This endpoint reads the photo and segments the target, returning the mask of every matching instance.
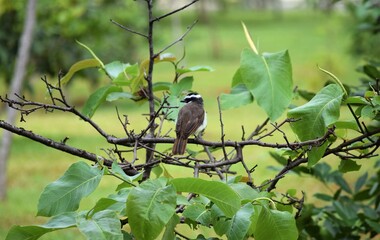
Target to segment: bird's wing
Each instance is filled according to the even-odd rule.
[[[190,135],[194,133],[203,122],[204,118],[204,112],[203,108],[202,111],[197,114],[195,114],[194,108],[198,108],[199,107],[194,104],[189,103],[191,104],[186,105],[180,110],[178,120],[177,118],[176,130],[177,138],[187,139]]]

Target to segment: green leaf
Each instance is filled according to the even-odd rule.
[[[169,90],[172,85],[172,83],[168,82],[154,82],[152,88],[153,86],[153,91],[165,91]]]
[[[142,86],[146,85],[146,81],[144,81],[144,75],[147,74],[149,66],[150,60],[146,59],[141,62],[139,71],[139,75],[131,79],[131,85],[130,83],[131,92],[134,93],[138,91]],[[169,62],[174,63],[176,59],[174,55],[169,53],[164,53],[166,54],[161,54],[157,57],[154,60],[154,64],[162,62]]]
[[[246,239],[246,236],[251,225],[251,217],[254,212],[254,208],[252,204],[251,203],[247,203],[234,215],[231,221],[231,224],[226,234],[229,240],[239,240]]]
[[[256,190],[244,183],[239,182],[241,183],[236,183],[228,185],[239,195],[239,196],[242,201],[247,201],[251,202],[252,200],[257,198],[260,197],[260,193]]]
[[[340,161],[339,170],[340,172],[345,173],[353,171],[358,171],[361,167],[361,165],[357,164],[356,161],[351,160],[347,159],[346,160],[342,160]]]
[[[187,68],[177,69],[177,73],[182,74],[192,72],[196,72],[205,71],[209,72],[214,71],[214,69],[208,66],[192,66],[194,67]]]
[[[117,78],[121,75],[126,77],[124,71],[126,68],[130,66],[130,64],[121,63],[120,61],[116,61],[109,63],[105,65],[105,69],[108,74],[112,79],[116,79]]]
[[[373,221],[369,219],[365,219],[365,221],[372,229],[378,233],[380,232],[380,223],[379,223],[375,221]]]
[[[116,161],[113,161],[111,168],[112,171],[119,176],[125,181],[131,184],[133,183],[131,182],[141,179],[142,175],[142,172],[139,173],[133,176],[129,176],[127,175]]]
[[[319,69],[323,72],[330,76],[336,83],[336,84],[340,86],[341,90],[344,94],[344,96],[348,96],[348,94],[343,84],[342,83],[335,75],[330,72],[326,70],[321,68],[318,66]]]
[[[108,209],[108,210],[112,210],[123,215],[125,215],[126,206],[126,202],[128,195],[130,191],[130,188],[124,188],[120,190],[115,194],[111,194],[106,198],[100,198],[97,202],[94,207],[91,211],[91,214],[102,211]]]
[[[363,97],[359,96],[351,96],[353,97],[348,97],[345,101],[345,103],[349,104],[353,104],[368,105],[368,101]]]
[[[372,119],[375,118],[375,117],[377,113],[376,109],[370,105],[366,105],[368,106],[364,106],[361,111],[361,116],[364,117]]]
[[[211,223],[211,213],[209,209],[206,209],[205,205],[198,203],[194,203],[186,207],[185,211],[183,212],[183,216],[201,224],[205,226],[209,226]]]
[[[176,233],[174,231],[176,226],[180,223],[180,219],[178,215],[177,214],[173,214],[172,218],[171,218],[166,226],[165,231],[163,235],[162,239],[169,240],[175,240],[176,238]]]
[[[352,192],[352,191],[349,185],[345,179],[343,178],[341,174],[335,174],[333,177],[335,183],[341,187],[345,192],[346,190],[346,192],[351,194]]]
[[[82,60],[77,62],[71,66],[69,70],[61,80],[61,84],[63,85],[69,82],[74,74],[79,71],[84,69],[96,67],[101,67],[101,63],[96,59],[85,59],[87,60]]]
[[[182,79],[177,83],[172,84],[170,88],[170,91],[171,95],[179,96],[185,91],[187,91],[191,89],[192,88],[193,80],[194,80],[192,76],[190,76]]]
[[[304,90],[298,89],[297,91],[300,96],[304,99],[308,101],[310,101],[315,95],[315,93]]]
[[[377,68],[372,65],[371,65],[368,64],[363,66],[363,70],[366,75],[370,77],[374,80],[378,79],[379,77],[380,79],[380,73],[377,69]]]
[[[113,92],[122,92],[122,88],[117,86],[112,85],[108,85],[98,89],[93,93],[90,96],[86,102],[83,108],[82,113],[86,116],[90,118],[93,116],[96,110],[106,99],[108,95],[109,94]]]
[[[105,67],[103,63],[90,48],[84,44],[78,41],[76,41],[77,43],[89,51],[89,53],[94,57],[92,58],[96,59],[103,69],[105,68]]]
[[[122,70],[113,80],[112,82],[117,85],[120,86],[130,86],[132,80],[139,76],[139,68],[138,64],[128,65],[130,64],[122,64],[124,65],[117,67],[119,68],[117,71],[115,68],[115,75],[118,73],[116,72]],[[124,67],[124,69],[120,69],[120,68]]]
[[[353,130],[358,131],[358,126],[356,122],[357,121],[351,120],[338,120],[340,121],[336,121],[334,124],[337,129],[349,129]]]
[[[80,214],[77,218],[77,225],[80,232],[84,234],[86,238],[90,240],[94,239],[99,240],[123,240],[123,235],[121,231],[121,225],[120,220],[115,212],[111,210],[104,210],[94,214],[93,216],[89,217],[84,213]]]
[[[314,196],[315,197],[321,200],[329,202],[334,200],[333,196],[326,194],[321,193],[318,193],[314,194]]]
[[[260,213],[258,220],[256,224],[254,235],[256,240],[269,240],[267,239],[276,240],[296,240],[298,237],[298,233],[295,220],[293,216],[288,212],[281,212],[277,210],[270,210],[264,207],[263,207]]]
[[[272,121],[275,121],[286,110],[289,105],[293,95],[292,88],[292,68],[288,51],[284,51],[276,53],[265,53],[262,55],[257,55],[252,51],[247,49],[242,52],[240,65],[240,73],[243,81],[247,88],[255,98],[259,106],[263,108]]]
[[[237,85],[232,89],[230,94],[221,93],[220,97],[220,101],[221,109],[224,110],[235,108],[252,103],[254,99],[253,98],[252,94],[248,90],[244,84],[241,84]]]
[[[128,197],[127,202],[127,213],[129,222],[132,232],[137,239],[143,239],[145,240],[156,239],[161,232],[172,217],[175,212],[176,202],[176,191],[172,185],[166,186],[167,180],[160,178],[158,179],[145,181],[140,186],[133,188]]]
[[[167,108],[166,112],[164,109],[167,119],[169,120],[176,121],[180,107],[182,103],[181,104],[181,99],[177,96],[173,95],[169,95],[169,96],[167,99],[168,104],[170,107],[171,108]]]
[[[232,88],[236,86],[236,85],[243,84],[244,84],[244,82],[242,78],[241,71],[240,67],[235,73],[233,77],[231,86]]]
[[[343,94],[342,90],[337,84],[331,84],[326,86],[314,97],[307,103],[303,105],[293,109],[288,112],[288,118],[300,119],[297,121],[290,124],[293,130],[297,135],[301,141],[311,140],[316,138],[321,137],[325,134],[329,125],[334,124],[338,120],[340,113],[340,105],[342,100]]]
[[[240,199],[236,192],[231,189],[227,184],[221,182],[213,181],[207,181],[202,179],[194,178],[179,178],[171,180],[171,184],[173,184],[178,192],[189,192],[202,195],[208,198],[220,208],[227,217],[232,217],[240,208]]]
[[[312,147],[312,148],[308,153],[308,167],[310,168],[316,164],[323,156],[329,144],[329,143],[327,140],[324,144],[318,147]]]
[[[13,226],[9,231],[5,239],[6,240],[16,240],[14,239],[21,240],[35,240],[39,238],[43,235],[54,230],[50,229],[46,229],[42,227],[36,226]]]
[[[76,224],[75,218],[77,214],[74,212],[68,212],[52,217],[45,225],[29,226],[13,226],[10,230],[7,235],[6,240],[34,240],[39,238],[46,233],[62,229],[70,228],[75,226]]]
[[[71,165],[69,169],[65,172],[63,176],[56,181],[46,186],[40,197],[38,205],[38,216],[51,216],[66,212],[74,211],[78,209],[81,199],[87,196],[95,190],[99,183],[103,175],[103,171],[102,171],[96,167],[91,167],[87,164],[83,162],[78,162]]]
[[[110,102],[118,100],[127,99],[133,99],[134,97],[134,95],[128,92],[112,92],[108,94],[106,98],[106,101]]]
[[[364,186],[367,181],[368,176],[368,172],[366,172],[360,177],[359,177],[355,184],[355,191],[356,193],[359,192],[360,189]]]

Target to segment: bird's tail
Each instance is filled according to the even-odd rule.
[[[185,152],[187,143],[187,139],[177,138],[176,137],[172,150],[172,154],[175,155],[183,155]]]

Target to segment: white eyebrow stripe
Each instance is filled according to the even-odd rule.
[[[185,97],[185,99],[198,98],[198,99],[202,98],[201,95],[197,94],[193,95],[189,95]]]

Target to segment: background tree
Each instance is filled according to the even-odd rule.
[[[35,10],[36,4],[35,0],[29,0],[26,9],[26,15],[24,24],[24,28],[20,40],[17,57],[10,88],[9,93],[11,95],[15,94],[20,95],[22,91],[23,82],[25,77],[27,68],[27,64],[29,60],[29,56],[31,47],[33,40],[33,31],[35,24]],[[2,137],[0,151],[0,200],[3,200],[6,196],[6,187],[7,183],[6,178],[7,164],[10,148],[12,141],[12,133],[5,131]],[[16,109],[8,108],[7,115],[7,122],[13,124],[16,119],[17,113]]]

